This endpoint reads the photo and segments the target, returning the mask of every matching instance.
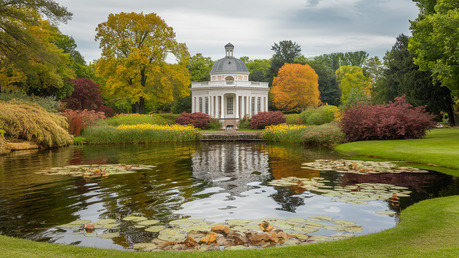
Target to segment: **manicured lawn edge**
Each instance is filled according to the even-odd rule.
[[[401,221],[395,228],[381,232],[351,239],[345,240],[298,246],[277,248],[268,248],[263,250],[196,252],[161,252],[151,253],[120,251],[35,242],[22,239],[0,236],[0,256],[5,257],[144,257],[148,256],[163,257],[190,257],[211,257],[215,256],[222,257],[311,257],[380,257],[384,256],[391,257],[458,257],[459,251],[459,196],[451,196],[422,201],[408,208],[402,212]]]
[[[368,157],[384,159],[396,161],[402,161],[420,163],[416,166],[437,171],[455,176],[459,176],[459,128],[443,128],[430,130],[423,139],[403,140],[371,141],[366,141],[352,142],[339,145],[335,147],[337,151],[351,156],[356,159],[360,157]]]

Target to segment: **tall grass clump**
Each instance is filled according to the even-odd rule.
[[[34,142],[44,147],[50,147],[65,146],[72,143],[72,136],[67,132],[68,126],[67,119],[60,115],[48,112],[43,108],[37,105],[28,105],[20,103],[16,103],[14,100],[9,102],[0,102],[0,127],[4,129],[8,138],[17,139],[22,139]]]
[[[90,127],[85,130],[83,134],[89,144],[132,144],[158,142],[177,142],[196,141],[200,139],[200,134],[195,127],[186,125],[164,125],[142,124],[138,124],[136,125],[121,125],[116,127],[112,126],[100,126]]]
[[[105,118],[104,112],[97,112],[94,110],[76,110],[68,109],[60,114],[67,117],[69,125],[69,132],[75,136],[79,136],[82,130],[90,126],[94,125],[100,120]]]
[[[14,99],[17,104],[39,105],[47,111],[53,113],[57,113],[61,105],[61,102],[54,99],[55,98],[50,96],[48,97],[41,97],[32,95],[28,95],[23,91],[9,91],[8,90],[0,92],[0,101],[8,102]]]
[[[0,136],[0,155],[8,153],[10,150],[5,139],[4,138]]]
[[[294,125],[282,124],[270,126],[266,127],[263,131],[262,135],[264,139],[271,142],[294,143],[300,143],[310,145],[331,146],[345,142],[345,135],[340,129],[338,125],[334,123],[331,123],[318,126]]]
[[[111,126],[127,125],[148,124],[152,124],[163,125],[167,124],[167,123],[166,119],[162,118],[162,117],[155,114],[121,114],[104,120],[104,124]]]

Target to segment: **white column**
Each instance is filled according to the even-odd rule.
[[[195,112],[195,97],[192,97],[192,107],[191,111],[192,113]]]
[[[224,118],[225,116],[225,111],[224,102],[225,104],[224,97],[224,93],[221,97],[221,118]]]
[[[239,118],[239,97],[236,93],[235,96],[235,118]]]
[[[213,100],[211,95],[209,95],[208,99],[209,97],[209,103],[208,101],[209,105],[209,116],[212,117],[213,117],[212,112],[213,114],[212,109],[213,105],[212,104]]]
[[[258,97],[255,96],[254,107],[254,114],[257,114],[259,112],[258,109]]]
[[[245,115],[245,96],[242,96],[241,99],[241,107],[242,111],[241,112],[241,116],[244,117]]]
[[[267,113],[268,109],[268,98],[266,97],[264,97],[265,101],[264,103],[265,105],[265,110]]]
[[[248,97],[248,111],[249,117],[252,117],[252,103],[251,98],[253,97],[249,96]]]

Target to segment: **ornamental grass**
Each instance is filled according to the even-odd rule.
[[[90,127],[86,129],[83,135],[89,144],[109,144],[113,143],[120,144],[135,144],[140,143],[163,142],[180,142],[195,141],[199,140],[200,134],[197,129],[192,126],[185,125],[167,125],[145,124],[139,124],[135,125],[121,125],[116,127],[112,126],[100,126]]]
[[[339,127],[336,123],[331,123],[318,126],[294,125],[282,124],[270,126],[266,127],[263,131],[262,135],[264,139],[271,142],[294,143],[301,143],[309,145],[316,145],[331,146],[345,142],[345,136],[342,132]]]
[[[43,108],[38,105],[18,103],[13,100],[8,102],[4,102],[0,101],[0,126],[5,132],[5,136],[11,139],[21,139],[34,142],[44,147],[57,147],[72,144],[72,138],[68,131],[68,123],[66,118],[58,114],[48,112]]]
[[[167,120],[158,115],[154,114],[121,114],[104,120],[104,124],[111,126],[127,125],[148,124],[154,124],[163,125],[167,124]]]

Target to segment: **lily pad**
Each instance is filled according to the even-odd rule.
[[[308,217],[308,218],[316,220],[332,221],[333,218],[328,216],[312,216]]]
[[[147,218],[140,216],[128,216],[122,219],[122,220],[126,221],[130,221],[137,222],[149,220]]]
[[[67,224],[79,225],[92,223],[91,222],[91,220],[76,220],[74,221]]]
[[[321,241],[326,241],[330,240],[330,238],[326,236],[318,235],[311,235],[308,240],[320,242]]]
[[[349,225],[351,226],[346,226],[344,227],[345,231],[350,232],[361,232],[363,231],[363,227],[359,225]]]
[[[182,241],[185,239],[186,235],[182,233],[180,233],[180,230],[176,229],[167,229],[160,231],[160,232],[157,238],[164,241]]]
[[[300,218],[292,218],[291,219],[287,219],[284,221],[291,224],[295,224],[304,223],[306,222],[306,219]]]
[[[242,219],[230,219],[232,220],[228,220],[227,223],[230,226],[237,226],[249,224],[251,222],[250,220]]]
[[[143,220],[145,221],[140,221],[137,225],[148,226],[155,225],[153,224],[157,224],[161,221],[157,220]]]
[[[120,233],[118,232],[114,232],[112,233],[107,233],[99,234],[98,237],[104,239],[113,239],[111,238],[119,237],[120,235]]]
[[[315,232],[319,230],[319,228],[313,227],[293,227],[293,230],[299,232],[306,233],[304,234],[311,233]]]
[[[309,238],[309,236],[305,234],[291,233],[288,234],[291,235],[301,240],[308,240]]]
[[[212,227],[211,225],[205,224],[195,224],[189,227],[184,228],[184,230],[188,232],[193,230],[198,231],[210,231]]]
[[[151,226],[153,227],[149,227],[145,229],[145,231],[152,232],[159,232],[165,228],[164,226]]]
[[[324,225],[324,227],[323,228],[328,230],[335,231],[345,231],[345,227],[340,225]]]
[[[101,225],[112,224],[117,223],[117,220],[113,219],[103,219],[101,220],[100,220],[94,223],[96,225]]]
[[[341,233],[336,233],[338,234],[331,235],[330,237],[335,240],[341,240],[350,238],[355,237],[355,235],[350,233],[345,234]]]
[[[339,225],[355,225],[356,223],[351,221],[341,220],[337,220],[333,221],[334,224]]]
[[[137,250],[149,251],[150,250],[157,249],[157,245],[153,243],[137,243],[133,245],[133,248]]]
[[[392,216],[398,213],[394,212],[395,211],[377,211],[374,213],[381,215],[388,215]]]

